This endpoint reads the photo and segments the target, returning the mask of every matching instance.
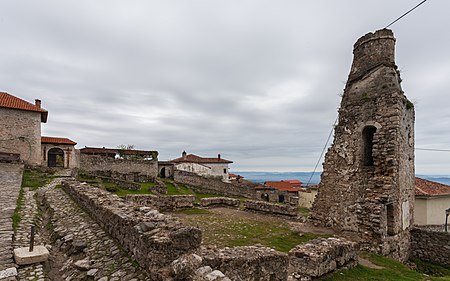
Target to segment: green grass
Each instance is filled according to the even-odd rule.
[[[304,217],[308,217],[310,213],[310,209],[305,207],[298,207],[299,212],[299,216],[300,215]]]
[[[433,276],[444,277],[444,276],[449,277],[450,277],[450,268],[446,267],[430,262],[425,261],[418,259],[412,259],[412,263],[413,261],[415,263],[417,267],[417,271]]]
[[[378,255],[370,253],[363,253],[363,256],[374,264],[384,267],[381,269],[373,269],[359,265],[352,269],[338,272],[319,280],[347,281],[360,280],[378,281],[385,280],[407,281],[420,280],[450,280],[450,277],[431,277],[419,272],[412,270],[403,264],[397,261]]]
[[[16,204],[16,207],[12,216],[12,222],[13,228],[15,231],[18,227],[21,220],[20,212],[23,207],[24,201],[24,191],[23,186],[21,186]]]
[[[187,209],[179,212],[188,215],[180,217],[184,224],[200,228],[203,232],[202,240],[204,245],[215,245],[219,247],[250,246],[250,245],[261,244],[283,252],[287,252],[297,245],[318,237],[327,237],[321,235],[305,233],[298,233],[291,230],[287,225],[283,224],[277,219],[269,218],[265,216],[248,216],[242,213],[236,213],[236,215],[228,213],[222,213],[197,209],[189,210]]]
[[[194,193],[189,189],[183,185],[179,185],[179,188],[177,188],[170,182],[166,182],[167,191],[167,195],[193,195]]]
[[[40,172],[39,171],[26,169],[23,173],[22,183],[22,187],[28,187],[33,190],[34,190],[47,184],[55,177],[52,174]]]

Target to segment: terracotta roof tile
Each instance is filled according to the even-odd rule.
[[[415,195],[418,196],[441,196],[450,195],[450,186],[448,185],[443,184],[431,181],[416,177],[415,184]]]
[[[202,157],[192,154],[188,154],[187,156],[186,154],[186,159],[183,159],[183,157],[178,158],[171,160],[170,161],[170,162],[177,163],[181,163],[185,162],[192,163],[197,163],[201,164],[210,163],[233,163],[232,161],[221,158],[206,158]]]
[[[0,107],[15,109],[29,111],[37,112],[41,113],[41,122],[46,123],[48,115],[48,111],[42,108],[41,107],[31,103],[4,92],[0,92]]]
[[[53,137],[42,136],[41,139],[41,143],[59,144],[72,145],[76,145],[77,143],[67,138]]]
[[[266,187],[270,187],[278,190],[292,192],[297,192],[301,189],[295,187],[290,183],[285,181],[275,182],[274,182],[269,181],[265,182]]]

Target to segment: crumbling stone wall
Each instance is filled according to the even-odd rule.
[[[241,247],[238,247],[218,249],[205,249],[198,253],[202,258],[202,265],[207,266],[221,271],[224,275],[232,280],[259,281],[283,281],[287,280],[288,259],[288,255],[266,247],[250,246],[245,246]]]
[[[445,266],[450,267],[450,233],[446,232],[433,231],[415,227],[411,231],[411,256],[417,258],[439,264]]]
[[[80,154],[80,170],[102,176],[117,178],[127,181],[152,181],[158,176],[158,169],[157,160],[135,160],[117,159],[96,155]]]
[[[358,257],[356,244],[341,238],[320,238],[309,241],[308,243],[299,245],[289,251],[289,272],[290,280],[311,280],[308,278],[318,278],[327,274],[343,268],[351,268],[356,266]]]
[[[220,180],[202,177],[192,173],[184,171],[174,170],[174,178],[175,182],[177,182],[188,185],[198,192],[230,196],[244,197],[252,199],[256,198],[255,197],[255,192],[254,187],[258,185],[253,184],[225,183]]]
[[[404,94],[400,85],[401,79],[395,63],[394,54],[395,39],[391,30],[384,29],[364,35],[354,45],[354,59],[339,110],[339,121],[335,128],[335,136],[333,144],[326,154],[318,194],[312,208],[311,217],[315,222],[342,231],[356,234],[359,238],[362,248],[384,254],[403,261],[408,258],[409,248],[409,231],[413,222],[414,182],[414,107]]]
[[[297,216],[298,214],[298,209],[295,207],[287,205],[269,203],[267,202],[250,200],[246,200],[244,203],[245,208],[249,210],[273,214],[291,216]]]
[[[192,208],[195,200],[195,196],[191,195],[175,195],[171,196],[165,195],[136,195],[130,194],[132,195],[126,195],[125,198],[126,201],[135,203],[139,205],[144,206],[155,208],[161,211],[169,211],[182,208]]]
[[[210,198],[202,198],[200,204],[203,207],[208,207],[225,206],[229,207],[238,208],[240,205],[240,200],[226,197],[212,197]]]
[[[196,228],[183,226],[179,220],[171,216],[162,214],[155,210],[150,210],[144,207],[140,208],[135,208],[117,196],[95,187],[75,181],[69,180],[63,182],[63,189],[73,197],[76,202],[90,213],[94,219],[108,231],[111,236],[118,240],[121,244],[141,266],[147,269],[151,273],[153,280],[164,280],[162,269],[167,266],[173,261],[184,254],[190,253],[199,248],[201,241],[201,231]]]
[[[0,127],[0,152],[16,153],[20,154],[20,158],[27,164],[35,166],[40,165],[42,161],[41,156],[41,113],[39,112],[20,110],[5,108],[0,108],[0,117],[2,124]]]

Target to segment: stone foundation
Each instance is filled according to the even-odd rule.
[[[260,212],[273,214],[280,215],[284,215],[294,217],[298,215],[298,209],[295,207],[287,205],[281,204],[276,204],[260,201],[248,200],[244,202],[245,209]]]
[[[240,200],[226,197],[214,197],[210,198],[205,198],[201,199],[200,205],[203,207],[208,207],[225,206],[229,207],[238,208],[240,204]]]
[[[195,200],[195,196],[191,195],[176,195],[170,196],[162,195],[158,196],[154,195],[126,195],[124,199],[127,201],[132,202],[139,205],[144,206],[155,208],[161,211],[170,211],[182,208],[192,208]]]
[[[342,268],[351,268],[357,266],[357,257],[358,257],[355,243],[343,239],[335,238],[330,238],[326,239],[315,239],[305,244],[299,245],[289,251],[289,272],[290,280],[310,280],[310,278],[317,278]]]
[[[287,280],[288,256],[285,254],[266,247],[248,246],[240,247],[217,249],[203,250],[198,254],[203,258],[202,263],[203,266],[209,266],[214,269],[220,270],[224,275],[232,280],[259,281],[283,281]]]
[[[117,196],[103,190],[75,181],[63,181],[63,189],[73,197],[76,202],[91,214],[103,228],[123,246],[140,265],[148,270],[152,276],[152,280],[164,280],[159,271],[164,267],[168,266],[171,262],[184,254],[192,252],[200,246],[201,240],[201,231],[196,228],[183,226],[179,220],[171,216],[162,214],[155,210],[148,211],[148,208],[139,208],[137,210],[121,199]]]

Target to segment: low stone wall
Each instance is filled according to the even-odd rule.
[[[171,216],[162,214],[155,210],[149,211],[146,207],[136,208],[115,195],[95,187],[72,180],[63,181],[63,189],[74,198],[76,202],[91,214],[94,219],[108,231],[110,235],[116,239],[141,266],[149,270],[152,276],[151,280],[160,281],[165,280],[160,271],[163,267],[169,266],[171,262],[184,254],[192,252],[200,247],[201,239],[201,231],[196,228],[183,226],[179,220]]]
[[[226,197],[214,197],[210,198],[205,198],[201,199],[200,205],[203,207],[223,206],[227,206],[231,207],[238,208],[240,204],[240,200]]]
[[[202,193],[215,194],[227,196],[246,197],[244,198],[254,199],[256,193],[254,188],[256,184],[254,186],[250,184],[226,183],[216,179],[202,177],[190,172],[175,170],[174,173],[174,181],[181,183],[191,186],[195,191]]]
[[[351,268],[356,266],[358,257],[356,244],[341,238],[321,238],[312,240],[305,244],[299,245],[289,251],[289,272],[290,280],[308,280],[317,278],[342,268]]]
[[[175,195],[171,196],[165,195],[126,195],[125,198],[126,201],[132,202],[142,206],[152,207],[157,209],[161,211],[169,211],[182,208],[192,208],[195,200],[195,196],[191,195]]]
[[[80,170],[97,174],[95,175],[117,178],[122,180],[139,182],[146,181],[152,181],[158,176],[158,166],[156,160],[135,160],[117,159],[96,155],[80,154]]]
[[[288,255],[285,254],[266,247],[248,246],[241,247],[203,250],[197,254],[202,257],[202,265],[221,271],[224,275],[232,280],[259,281],[286,281],[288,273]]]
[[[279,204],[275,204],[262,201],[261,201],[248,200],[244,202],[245,209],[261,212],[275,214],[280,215],[293,216],[297,216],[298,214],[298,209],[295,207],[287,205]]]
[[[411,256],[417,258],[439,264],[445,266],[450,267],[450,233],[444,232],[432,231],[420,228],[414,227],[411,231]]]

